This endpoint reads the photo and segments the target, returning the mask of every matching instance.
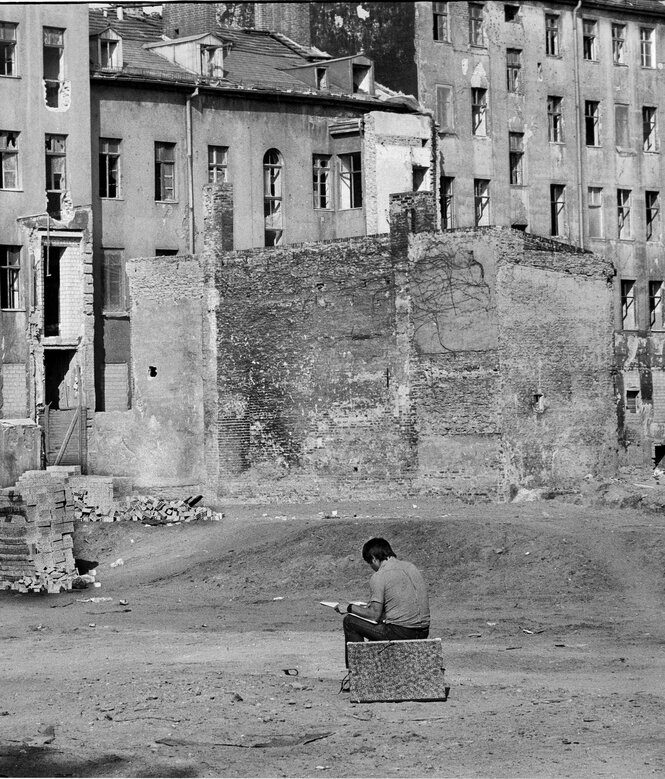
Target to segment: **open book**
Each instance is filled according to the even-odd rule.
[[[340,602],[325,601],[321,601],[320,604],[329,607],[336,610],[336,609]],[[354,613],[353,616],[357,618],[368,622],[372,624],[379,624],[377,621],[364,616],[359,615]],[[350,602],[354,605],[366,607],[369,605],[365,602],[361,602],[357,601],[355,602]]]

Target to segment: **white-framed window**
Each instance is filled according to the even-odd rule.
[[[560,53],[559,38],[560,40],[560,18],[558,14],[545,14],[545,31],[546,53],[547,56],[558,57]]]
[[[631,190],[625,189],[617,189],[617,234],[619,239],[631,239]]]
[[[511,186],[522,186],[524,183],[524,133],[509,132],[509,164],[510,182]]]
[[[155,189],[154,196],[156,202],[165,202],[176,201],[175,155],[176,143],[155,142],[155,159],[154,163],[155,183]]]
[[[600,105],[599,101],[591,100],[585,100],[585,141],[587,146],[600,146]]]
[[[474,179],[474,206],[475,226],[486,226],[490,224],[490,180],[484,179]]]
[[[452,229],[455,225],[454,191],[455,177],[442,176],[440,180],[440,197],[441,219],[441,226],[443,230]]]
[[[590,237],[599,238],[603,236],[602,188],[598,187],[588,187],[587,192],[588,220],[588,229]]]
[[[208,145],[208,183],[221,183],[227,181],[228,169],[228,147],[224,146]]]
[[[19,132],[0,130],[0,189],[19,189],[18,143]]]
[[[651,27],[640,27],[640,45],[641,67],[646,68],[655,68],[655,29]]]
[[[332,201],[331,180],[331,159],[330,155],[313,155],[312,171],[313,173],[313,204],[315,209],[330,209],[333,205]]]
[[[658,150],[657,137],[657,108],[652,106],[642,106],[643,150],[646,152],[655,152]]]
[[[521,58],[522,52],[520,49],[508,48],[506,54],[506,64],[507,90],[514,93],[518,92],[521,84]]]
[[[269,247],[282,245],[283,240],[283,230],[284,226],[283,211],[283,159],[281,153],[275,148],[268,150],[265,154],[263,160],[264,186],[264,244]]]
[[[437,118],[439,126],[440,133],[450,133],[454,132],[455,125],[453,93],[453,87],[449,85],[438,85],[436,89],[437,99]]]
[[[121,197],[120,180],[120,161],[121,157],[120,153],[121,141],[117,139],[104,138],[100,138],[99,145],[99,196],[103,198],[117,199]]]
[[[432,2],[433,39],[434,41],[449,42],[450,40],[449,14],[448,2]]]
[[[629,106],[625,104],[615,104],[615,142],[618,147],[625,148],[630,148],[629,118]]]
[[[104,248],[102,254],[103,300],[103,308],[104,312],[122,313],[126,312],[129,306],[128,295],[128,287],[125,270],[124,249],[110,249]]]
[[[612,51],[614,64],[618,65],[625,64],[626,60],[625,52],[626,42],[626,25],[619,23],[612,23],[611,29],[612,35]]]
[[[360,208],[363,204],[362,177],[361,156],[360,152],[355,152],[349,154],[339,155],[339,183],[340,209],[347,209]]]
[[[472,88],[471,93],[472,121],[472,134],[478,136],[487,136],[487,89],[481,88]]]
[[[548,122],[548,141],[551,143],[563,143],[563,137],[562,104],[562,98],[559,96],[548,96],[547,100]]]
[[[118,70],[122,69],[122,42],[120,36],[111,30],[107,30],[98,37],[98,68],[104,70]]]
[[[661,330],[665,329],[665,282],[662,280],[649,280],[649,303],[650,329],[657,330]]]
[[[21,247],[17,246],[0,245],[0,309],[9,310],[20,308],[20,265]]]
[[[620,284],[621,304],[622,329],[627,330],[633,330],[637,328],[636,289],[636,284],[635,280],[627,279],[622,279]]]
[[[551,236],[560,236],[565,235],[565,185],[553,184],[550,187],[550,204],[551,226]]]
[[[583,56],[586,61],[598,61],[598,24],[596,19],[583,19]]]
[[[660,195],[659,191],[649,190],[645,190],[645,207],[646,241],[656,241],[660,240]]]
[[[469,23],[469,43],[474,46],[484,46],[483,16],[483,8],[482,4],[476,3],[468,3]]]
[[[13,76],[17,75],[17,62],[16,57],[17,35],[17,24],[8,22],[0,22],[0,76]]]
[[[60,101],[60,86],[64,78],[64,40],[65,30],[61,28],[43,27],[43,75],[46,92],[46,104],[50,107],[59,107]]]

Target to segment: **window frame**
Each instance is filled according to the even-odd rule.
[[[228,155],[229,147],[220,145],[208,144],[207,149],[207,178],[208,184],[213,184],[226,183],[228,180]]]
[[[587,193],[588,230],[589,238],[603,238],[603,230],[604,228],[602,196],[603,198],[603,187],[587,186]],[[593,223],[597,220],[598,225],[597,232],[594,232]],[[597,217],[592,218],[592,214],[597,214]]]
[[[509,132],[509,175],[511,187],[519,187],[524,186],[524,133],[520,132]]]
[[[317,210],[334,210],[334,204],[332,188],[332,156],[323,154],[312,154],[312,161],[313,193],[313,208]]]
[[[645,220],[646,230],[645,239],[647,242],[660,241],[660,226],[661,222],[660,215],[660,190],[645,190]]]
[[[7,191],[18,191],[21,189],[19,155],[19,140],[20,132],[8,130],[0,130],[0,190]],[[14,179],[13,187],[7,183],[7,175],[13,173]],[[14,141],[14,145],[13,149],[9,149],[9,142],[12,137]],[[11,160],[11,165],[6,164]]]
[[[642,148],[645,153],[656,153],[659,151],[658,142],[658,124],[657,107],[653,106],[642,106]]]
[[[60,108],[60,87],[65,78],[65,39],[66,29],[48,26],[42,26],[42,58],[43,78],[47,106],[53,108]],[[49,35],[53,38],[59,37],[59,42],[48,41]],[[57,62],[57,67],[52,72],[50,68]],[[57,52],[56,58],[52,60],[53,52]]]
[[[484,10],[483,5],[479,3],[469,2],[468,7],[469,41],[469,46],[484,47],[485,43],[484,38]]]
[[[506,74],[507,92],[514,94],[519,93],[521,88],[522,60],[522,50],[514,48],[506,48]]]
[[[632,240],[632,220],[631,216],[632,208],[632,190],[623,188],[617,188],[617,240]]]
[[[626,65],[626,25],[618,22],[614,22],[611,24],[612,46],[612,56],[614,65]]]
[[[563,101],[562,96],[548,95],[547,100],[548,122],[548,143],[563,143],[563,110],[562,112]]]
[[[102,310],[104,314],[126,315],[129,311],[129,288],[126,273],[126,265],[124,249],[103,247],[102,252]],[[115,285],[117,292],[112,295],[112,290]],[[113,263],[109,262],[110,257],[114,259]],[[116,276],[114,280],[112,277],[112,271]]]
[[[491,180],[487,179],[473,178],[474,190],[474,223],[475,227],[488,226],[491,224],[490,218],[490,192]]]
[[[455,134],[455,117],[454,90],[452,85],[438,84],[436,86],[437,112],[437,119],[439,126],[439,134]],[[446,96],[446,99],[441,99],[442,94]],[[444,124],[442,118],[448,119]]]
[[[432,2],[432,35],[434,41],[445,43],[450,43],[450,27],[449,2]]]
[[[154,141],[154,201],[158,203],[168,203],[177,202],[176,159],[176,143],[163,141]],[[166,158],[165,155],[170,152],[172,159]],[[170,191],[171,197],[168,196]]]
[[[339,173],[338,178],[339,182],[338,193],[338,206],[339,210],[350,210],[362,208],[364,200],[363,196],[362,179],[362,159],[361,152],[357,151],[338,155],[338,169]]]
[[[618,148],[629,149],[631,144],[630,135],[630,105],[623,103],[614,103],[615,123],[615,143]],[[623,122],[621,120],[623,116]]]
[[[122,199],[121,176],[121,139],[105,138],[99,138],[99,197],[103,199],[110,199],[115,200]],[[115,194],[110,194],[112,178],[115,175]],[[116,144],[116,150],[112,151],[109,144]]]
[[[621,315],[622,330],[637,330],[638,317],[636,290],[636,280],[632,279],[622,279],[620,281]]]
[[[550,184],[550,235],[553,237],[561,237],[566,235],[566,186],[562,184]]]
[[[655,28],[652,27],[640,26],[639,30],[640,34],[640,64],[641,68],[650,69],[654,69],[656,66],[655,39]],[[648,33],[647,37],[643,33]]]
[[[649,299],[649,326],[651,330],[656,330],[660,331],[665,329],[665,280],[649,280],[649,289],[648,293]]]
[[[472,135],[476,137],[486,137],[488,134],[488,125],[487,116],[488,110],[487,97],[488,89],[480,87],[472,87],[471,90],[472,131]]]
[[[440,199],[441,221],[441,230],[447,230],[454,229],[455,225],[455,177],[452,177],[444,175],[440,177]]]
[[[14,245],[0,245],[0,311],[11,311],[22,310],[21,279],[21,261],[22,247]]]
[[[18,24],[13,22],[0,21],[0,52],[2,52],[2,56],[0,56],[0,77],[14,78],[18,76],[17,67]],[[13,37],[5,37],[4,30],[9,30],[13,31]]]
[[[263,199],[264,211],[264,246],[269,247],[275,247],[283,244],[284,234],[284,159],[280,151],[275,148],[269,148],[263,156],[263,171],[264,193]]]
[[[584,107],[585,131],[585,146],[593,148],[597,148],[601,146],[600,139],[600,101],[594,100],[584,100]],[[589,137],[592,137],[592,143],[589,143]]]
[[[583,54],[583,60],[589,62],[598,62],[598,20],[590,18],[582,18],[582,28],[583,44],[582,48]]]
[[[47,201],[47,211],[52,218],[59,219],[61,214],[62,195],[67,191],[67,182],[68,178],[67,167],[67,135],[48,133],[45,136],[45,177]],[[52,209],[57,198],[58,209]],[[55,163],[56,160],[62,160],[61,166]],[[55,181],[57,176],[61,177],[59,181]],[[55,170],[59,166],[62,170]],[[55,186],[58,182],[61,186]]]
[[[545,13],[545,40],[546,56],[553,57],[560,57],[560,15],[552,13]],[[554,24],[551,23],[553,20]]]

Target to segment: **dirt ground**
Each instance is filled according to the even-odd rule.
[[[468,506],[429,500],[345,504],[224,507],[225,519],[159,528],[127,523],[81,525],[77,533],[77,556],[97,560],[98,588],[46,597],[0,593],[1,686],[0,691],[0,776],[215,777],[618,777],[665,776],[665,515],[555,502]],[[358,554],[363,541],[374,534],[388,537],[398,555],[421,566],[431,586],[434,636],[441,637],[451,693],[447,702],[353,703],[339,689],[344,673],[340,617],[317,601],[363,598],[371,571]],[[111,598],[96,604],[84,598]]]

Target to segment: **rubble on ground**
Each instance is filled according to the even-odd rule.
[[[74,516],[84,521],[103,522],[133,521],[148,525],[169,525],[194,521],[219,521],[224,515],[205,506],[197,505],[203,496],[194,496],[184,499],[167,500],[157,497],[142,495],[128,497],[117,501],[111,508],[103,508],[89,505],[83,494],[73,489]]]

